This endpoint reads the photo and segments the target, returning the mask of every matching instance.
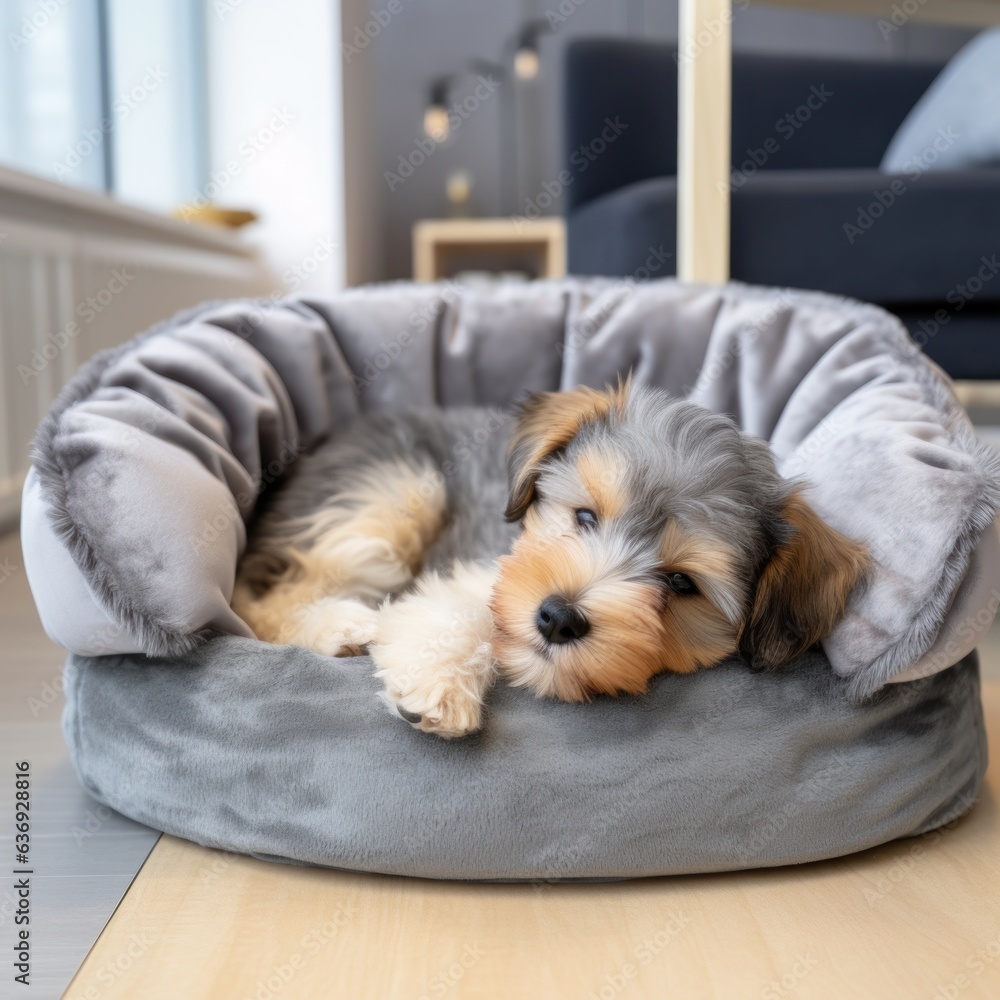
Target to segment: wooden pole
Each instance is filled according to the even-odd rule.
[[[729,279],[731,100],[731,0],[679,0],[679,102],[677,240],[678,278],[691,282],[722,283]]]

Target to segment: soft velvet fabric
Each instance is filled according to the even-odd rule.
[[[888,687],[862,706],[853,703],[821,654],[811,652],[786,672],[754,675],[737,663],[696,674],[659,676],[646,696],[573,705],[540,700],[502,684],[492,693],[484,732],[460,742],[447,742],[414,730],[388,714],[376,698],[378,686],[366,659],[331,660],[300,648],[270,646],[239,638],[219,638],[181,658],[71,657],[66,674],[65,734],[82,780],[93,796],[136,820],[212,847],[346,869],[456,879],[616,878],[784,865],[836,856],[937,827],[969,809],[979,790],[987,760],[975,657],[930,678]]]
[[[809,497],[831,525],[871,547],[876,571],[825,645],[833,667],[862,696],[916,664],[935,642],[976,549],[1000,506],[998,455],[977,442],[945,379],[915,350],[899,323],[878,309],[820,295],[732,286],[722,288],[690,287],[671,281],[645,283],[569,280],[476,290],[431,285],[375,287],[321,300],[221,304],[195,311],[92,362],[69,384],[40,431],[36,452],[37,491],[25,493],[28,505],[40,501],[90,590],[118,631],[76,635],[71,648],[83,654],[126,652],[181,654],[213,634],[251,635],[229,607],[235,568],[257,496],[299,453],[356,412],[412,405],[506,405],[526,390],[599,386],[625,372],[736,418],[744,430],[769,440],[783,473],[812,483]],[[60,623],[54,634],[75,637],[72,606],[50,607],[47,574],[65,573],[27,539],[26,560],[43,621]]]

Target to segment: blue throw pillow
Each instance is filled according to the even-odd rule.
[[[879,167],[883,172],[917,174],[930,170],[954,170],[982,167],[1000,167],[1000,28],[992,28],[979,34],[957,53],[909,113],[893,137]]]

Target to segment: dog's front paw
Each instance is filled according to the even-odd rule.
[[[482,643],[459,664],[443,656],[437,662],[421,662],[420,652],[407,644],[391,643],[372,647],[372,655],[378,668],[376,674],[386,686],[380,696],[393,713],[419,730],[449,739],[461,738],[481,729],[483,687],[476,679],[492,672],[492,650],[488,643]]]
[[[385,687],[382,697],[392,712],[418,729],[449,739],[469,735],[481,728],[482,703],[495,677],[495,666],[490,638],[491,622],[488,601],[493,575],[492,568],[457,564],[449,578],[430,573],[420,579],[414,591],[394,601],[387,602],[380,609],[377,640],[371,652]]]
[[[376,640],[378,612],[358,600],[332,597],[326,597],[303,609],[301,620],[295,623],[295,635],[289,640],[331,657],[349,657],[362,655],[366,646]]]
[[[481,703],[461,689],[455,688],[449,690],[439,686],[435,690],[424,691],[415,688],[405,692],[395,691],[388,686],[381,696],[393,713],[417,729],[447,739],[455,739],[473,734],[481,728]]]

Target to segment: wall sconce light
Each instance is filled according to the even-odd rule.
[[[514,70],[518,78],[525,80],[533,79],[537,76],[540,62],[537,50],[526,46],[517,49],[514,56]]]
[[[449,113],[447,108],[450,77],[443,77],[433,81],[431,86],[430,97],[424,113],[424,130],[427,136],[438,143],[442,143],[448,138],[450,129],[449,122]]]
[[[540,36],[550,30],[548,21],[530,21],[522,27],[517,38],[513,62],[515,75],[521,80],[531,80],[537,76],[540,68],[540,62],[538,49]]]
[[[450,206],[452,214],[456,216],[466,216],[468,213],[470,198],[473,186],[473,175],[467,170],[462,169],[451,172],[446,178],[446,196]]]

